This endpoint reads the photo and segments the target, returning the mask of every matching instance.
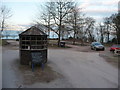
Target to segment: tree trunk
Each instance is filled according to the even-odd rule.
[[[50,39],[50,14],[48,17],[48,35]]]
[[[77,28],[76,30],[77,24],[76,12],[75,14],[74,12],[74,26],[73,24],[74,30],[74,36],[73,45],[75,45],[76,37],[75,38],[76,32]]]
[[[117,44],[120,44],[120,30],[118,30],[117,35]]]
[[[1,25],[1,32],[3,32],[4,28],[4,27],[5,22],[3,18]]]
[[[61,31],[61,22],[62,20],[60,18],[59,30],[58,41],[58,47],[60,47],[60,43]]]
[[[110,33],[108,31],[107,36],[107,41],[109,44],[109,35]]]
[[[76,39],[75,38],[76,32],[74,31],[73,43],[74,46],[75,44]]]
[[[107,23],[107,41],[109,44],[109,33],[110,35],[108,28],[109,30],[109,25]]]
[[[58,47],[60,47],[60,44],[61,32],[62,20],[62,7],[60,3],[60,9],[59,14],[60,12],[59,24],[59,29],[58,42]]]
[[[103,43],[103,39],[104,39],[102,34],[101,37],[101,43]]]
[[[62,31],[62,40],[64,40],[64,31]]]

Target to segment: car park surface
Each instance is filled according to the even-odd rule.
[[[19,56],[19,53],[18,48],[14,49],[12,49],[12,46],[7,46],[3,48],[3,87],[6,88],[16,88],[20,86],[20,85],[24,88],[117,88],[118,86],[118,69],[107,62],[103,58],[99,56],[99,52],[98,51],[97,52],[92,50],[90,52],[88,49],[91,47],[87,46],[83,48],[87,48],[88,51],[82,51],[80,50],[84,47],[76,46],[74,47],[76,48],[60,49],[49,49],[48,52],[48,61],[47,65],[51,67],[53,71],[58,73],[62,76],[61,78],[57,78],[54,80],[47,82],[38,81],[34,81],[34,83],[30,84],[26,84],[22,83],[26,80],[23,76],[24,76],[22,72],[18,67],[18,66],[13,64]],[[30,78],[32,74],[34,77],[35,73],[35,72],[33,73],[29,71],[25,71],[26,78]],[[105,51],[100,51],[100,52],[104,52]],[[54,72],[49,72],[52,73]],[[13,43],[12,45],[14,45]],[[45,69],[47,69],[46,67]],[[9,78],[8,76],[9,74]],[[10,81],[7,81],[8,80]]]

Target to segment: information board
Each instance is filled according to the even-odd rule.
[[[41,52],[31,52],[32,60],[33,63],[38,63],[36,64],[42,63],[42,61],[43,57]]]

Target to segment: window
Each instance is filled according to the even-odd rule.
[[[36,40],[36,39],[35,35],[34,37],[31,37],[31,40]]]
[[[26,37],[26,40],[30,40],[31,38],[30,37]]]
[[[22,44],[25,44],[25,41],[22,41]]]
[[[25,37],[22,37],[22,40],[25,40]]]
[[[22,46],[22,49],[28,49],[28,46]]]
[[[25,36],[27,37],[23,36],[22,38],[21,45],[21,49],[29,49],[27,50],[32,49],[45,49],[47,46],[47,42],[45,37],[41,36],[35,36],[37,37],[33,36],[29,37],[31,36]]]

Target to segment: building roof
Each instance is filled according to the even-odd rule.
[[[43,31],[34,26],[31,27],[25,31],[20,34],[21,35],[46,35]]]

